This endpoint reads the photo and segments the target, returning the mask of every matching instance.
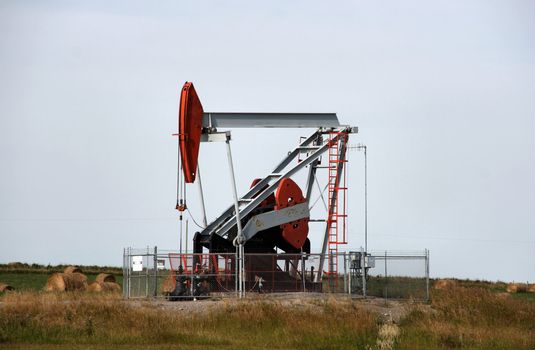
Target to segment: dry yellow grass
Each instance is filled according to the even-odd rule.
[[[265,349],[280,348],[323,349],[333,347],[340,349],[363,349],[376,343],[378,329],[376,315],[363,309],[356,303],[349,301],[322,300],[313,304],[301,303],[292,307],[277,301],[253,301],[225,300],[215,304],[211,301],[196,302],[214,306],[207,312],[195,312],[179,311],[187,303],[174,303],[166,302],[169,308],[162,308],[161,303],[123,301],[119,295],[111,294],[68,293],[19,293],[3,298],[0,315],[0,342],[12,346],[19,344],[84,344],[94,346],[120,344],[126,347],[145,346],[149,344],[168,345],[202,349],[213,348],[223,349],[250,348]]]
[[[329,299],[274,299],[268,296],[260,296],[256,299],[189,302],[145,301],[124,301],[119,293],[64,292],[60,293],[23,293],[15,291],[0,297],[0,347],[25,349],[40,344],[46,348],[138,348],[221,349],[251,348],[260,349],[361,349],[373,350],[400,349],[419,349],[434,350],[452,348],[481,349],[535,349],[535,305],[530,294],[506,294],[480,288],[458,286],[454,288],[433,290],[431,305],[405,303],[409,311],[397,324],[390,323],[391,317],[384,317],[385,309],[378,310],[372,300],[360,301]]]
[[[502,294],[493,292],[487,289],[458,287],[453,289],[435,290],[432,295],[432,313],[423,313],[416,309],[401,323],[402,333],[399,343],[399,349],[430,349],[453,348],[488,349],[535,349],[535,302],[514,298],[510,295],[506,298]]]
[[[383,325],[379,328],[378,337],[376,344],[376,350],[390,350],[394,349],[396,341],[400,333],[399,327],[395,324],[388,323]]]

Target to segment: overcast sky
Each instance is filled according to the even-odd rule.
[[[431,250],[431,275],[535,282],[535,40],[534,3],[530,1],[346,1],[342,2],[316,1],[159,1],[155,2],[65,1],[1,1],[0,5],[0,262],[18,261],[43,263],[122,264],[122,247],[158,246],[162,249],[178,248],[178,216],[174,208],[176,197],[176,139],[178,96],[183,81],[193,81],[206,111],[337,112],[341,122],[359,127],[359,133],[349,141],[368,145],[369,195],[369,247],[374,250]],[[309,130],[268,130],[234,130],[232,144],[239,192],[244,194],[253,178],[264,176]],[[202,145],[200,159],[210,221],[232,202],[224,147],[220,144]],[[349,152],[350,250],[363,245],[363,153]],[[194,185],[187,196],[194,217],[201,219]],[[320,243],[323,229],[315,223],[309,234],[315,248]]]

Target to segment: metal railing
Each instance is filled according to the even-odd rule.
[[[324,261],[336,261],[337,271],[331,270],[328,265],[324,271],[318,271],[322,258],[321,254],[258,254],[245,253],[244,258],[244,289],[246,294],[251,293],[311,292],[344,294],[353,297],[379,297],[387,299],[429,300],[429,251],[419,252],[396,252],[392,251],[372,252],[341,252],[337,254],[326,254]],[[123,254],[124,298],[165,298],[171,300],[190,300],[209,297],[238,297],[238,283],[237,258],[235,253],[221,254],[202,254],[184,253],[148,247],[144,249],[125,248]]]

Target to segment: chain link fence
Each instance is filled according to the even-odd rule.
[[[423,301],[429,301],[429,250],[422,251],[394,251],[350,252],[352,282],[351,283],[352,293],[359,295],[367,296],[380,297],[386,299],[409,299]]]
[[[365,255],[364,251],[322,255],[318,254],[244,254],[244,267],[245,293],[270,293],[305,292],[345,294],[354,297],[379,297],[387,299],[429,300],[429,251],[420,252],[371,252]],[[143,249],[125,248],[123,256],[124,298],[145,298],[150,297],[165,298],[169,300],[188,300],[212,297],[238,297],[237,254],[192,254],[147,247]]]

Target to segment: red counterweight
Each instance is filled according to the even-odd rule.
[[[186,82],[181,91],[179,110],[179,145],[184,177],[186,183],[193,183],[195,180],[197,169],[202,127],[203,112],[203,108],[192,82]]]
[[[284,178],[280,183],[275,193],[275,210],[279,210],[291,206],[302,203],[306,201],[299,186],[290,178]],[[298,249],[302,247],[308,235],[309,229],[308,224],[309,218],[304,218],[281,225],[282,232],[282,236],[289,244]]]

